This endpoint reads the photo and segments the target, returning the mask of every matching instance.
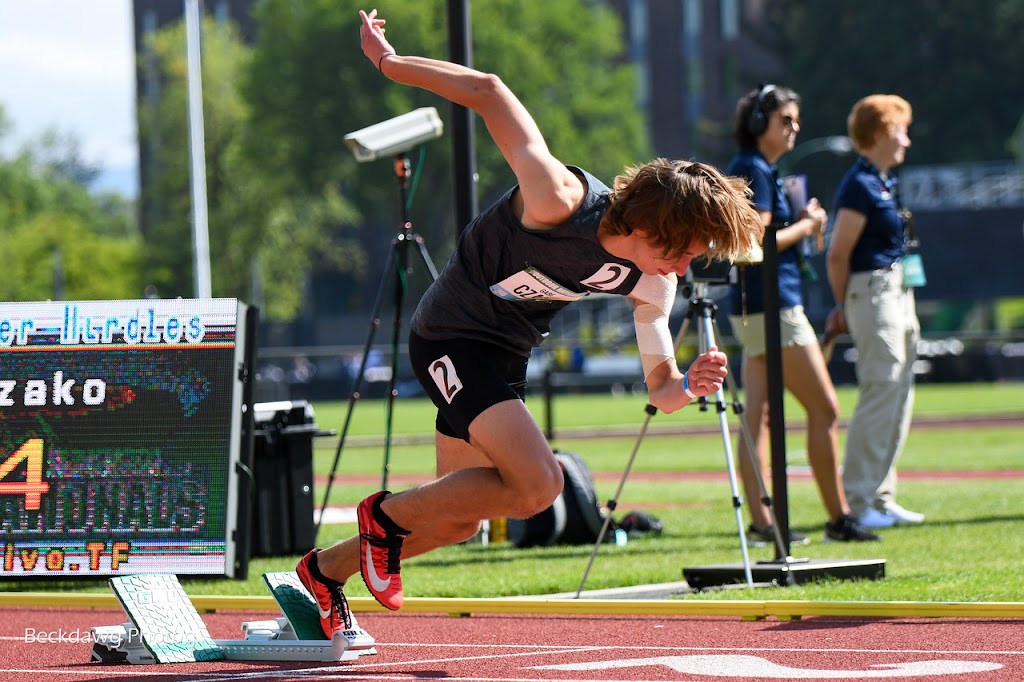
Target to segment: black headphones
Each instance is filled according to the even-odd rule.
[[[748,121],[748,130],[754,138],[759,137],[768,128],[768,115],[764,109],[764,100],[767,95],[776,89],[774,85],[770,84],[763,85],[759,83],[759,91],[753,103]]]

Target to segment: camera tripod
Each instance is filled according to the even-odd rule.
[[[385,411],[385,439],[381,489],[386,489],[389,474],[394,402],[396,395],[400,333],[403,306],[408,287],[408,276],[411,271],[408,254],[410,243],[415,242],[422,259],[433,281],[438,278],[438,273],[427,251],[423,238],[413,232],[411,222],[408,217],[407,198],[411,165],[407,154],[403,152],[394,158],[394,173],[398,182],[400,213],[400,231],[392,241],[371,314],[368,333],[362,353],[360,365],[354,381],[344,421],[331,470],[328,479],[314,535],[314,541],[318,534],[328,502],[330,492],[337,470],[356,402],[359,400],[370,350],[381,323],[380,315],[386,290],[390,279],[394,285],[391,337],[391,360]]]
[[[751,467],[755,474],[762,503],[767,507],[773,533],[773,537],[779,556],[786,556],[788,551],[774,514],[771,497],[767,491],[757,459],[752,437],[742,418],[743,407],[731,376],[731,370],[727,365],[728,373],[722,387],[714,395],[713,403],[718,414],[727,470],[743,560],[743,575],[748,585],[753,587],[753,577],[741,508],[743,503],[739,490],[734,467],[731,440],[726,414],[725,387],[728,386],[733,410],[740,418],[740,431],[745,443]],[[711,346],[717,345],[716,304],[706,297],[708,283],[696,281],[685,285],[683,290],[690,300],[689,307],[674,344],[674,349],[678,349],[691,323],[696,319],[698,336],[698,355],[707,352]],[[575,596],[579,598],[612,519],[612,512],[616,509],[618,501],[652,417],[658,411],[649,403],[644,409],[646,415],[622,476],[613,497],[606,504],[608,511]],[[711,396],[697,398],[701,412],[708,410]]]

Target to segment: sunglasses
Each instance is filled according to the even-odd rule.
[[[784,126],[792,128],[792,127],[801,125],[801,122],[799,118],[795,118],[791,116],[787,115],[782,115],[781,120]]]

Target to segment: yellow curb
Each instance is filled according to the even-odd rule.
[[[752,619],[775,617],[781,620],[797,619],[806,616],[865,617],[891,617],[1024,618],[1024,602],[894,602],[713,600],[523,599],[406,598],[401,613],[443,613],[455,616],[470,616],[476,614],[540,614],[569,615],[730,616]],[[61,608],[120,608],[114,594],[68,594],[44,592],[15,592],[0,594],[0,607]],[[279,611],[271,596],[227,596],[197,595],[189,598],[199,612],[229,611]],[[368,596],[347,599],[353,612],[389,612]]]

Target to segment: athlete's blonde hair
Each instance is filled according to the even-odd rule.
[[[733,260],[760,244],[764,229],[760,216],[750,203],[751,192],[745,179],[726,176],[713,166],[702,163],[659,158],[641,166],[628,168],[613,181],[612,203],[603,219],[603,227],[612,234],[628,235],[639,229],[645,231],[648,243],[669,258],[680,258],[694,242],[708,245],[707,260]]]

